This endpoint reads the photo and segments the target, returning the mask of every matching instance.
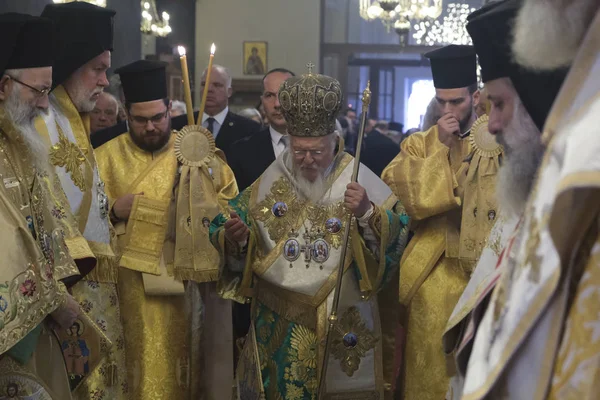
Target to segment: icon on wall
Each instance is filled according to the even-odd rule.
[[[243,42],[243,58],[244,62],[243,69],[245,75],[264,75],[267,70],[267,42],[262,41],[250,42]]]

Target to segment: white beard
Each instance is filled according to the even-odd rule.
[[[585,34],[600,5],[599,0],[526,0],[520,10],[515,23],[513,49],[517,62],[528,68],[546,70],[550,70],[569,66],[574,59]]]
[[[497,136],[497,141],[504,146],[505,161],[499,171],[496,187],[497,196],[501,209],[509,215],[519,216],[524,212],[536,175],[544,154],[545,148],[541,141],[541,133],[519,100],[516,104],[512,120],[503,133]]]
[[[21,101],[19,97],[19,89],[13,91],[4,103],[4,109],[8,118],[12,123],[31,154],[34,165],[40,172],[46,172],[50,169],[49,164],[49,146],[38,133],[34,126],[34,118],[45,113],[43,110],[32,107],[26,103]]]
[[[73,92],[69,94],[73,103],[77,109],[81,113],[87,113],[93,111],[96,105],[96,101],[90,99],[94,94],[98,94],[103,92],[103,87],[98,87],[90,93],[86,89],[79,85],[75,85]]]
[[[314,181],[310,181],[303,176],[299,167],[295,167],[289,153],[283,159],[286,167],[293,177],[293,183],[295,192],[300,199],[309,201],[314,204],[320,203],[326,193],[329,189],[330,185],[325,175],[325,170],[319,170],[319,173],[317,177]]]

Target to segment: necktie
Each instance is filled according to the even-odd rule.
[[[207,129],[212,133],[214,133],[214,126],[215,118],[211,117],[210,117],[206,120],[207,122]]]
[[[280,142],[282,145],[283,143],[284,149],[286,149],[288,148],[289,141],[289,137],[286,135],[282,136],[281,135]]]

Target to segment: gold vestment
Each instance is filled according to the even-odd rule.
[[[182,251],[186,249],[173,249],[173,243],[167,240],[169,227],[170,211],[178,169],[178,164],[174,149],[175,132],[168,144],[162,149],[153,153],[142,150],[132,140],[127,132],[97,149],[97,156],[100,172],[104,180],[111,207],[117,199],[127,194],[144,193],[135,198],[128,221],[116,223],[115,227],[118,236],[120,261],[119,276],[119,291],[127,351],[138,356],[128,360],[128,373],[132,399],[197,399],[199,377],[194,375],[196,351],[190,342],[190,325],[195,323],[185,311],[197,306],[198,319],[203,309],[188,298],[181,280],[204,281],[191,270],[181,270],[171,262],[175,251]],[[205,202],[225,203],[237,194],[237,187],[231,171],[220,158],[214,157],[210,169],[212,176],[203,177],[199,191]],[[191,221],[177,221],[189,226]],[[201,342],[201,337],[194,337],[194,341]],[[231,382],[226,382],[227,388],[231,388]]]
[[[497,155],[491,157],[474,151],[473,141],[469,139],[457,141],[451,149],[439,141],[437,124],[427,131],[413,134],[402,143],[401,152],[383,172],[382,177],[405,207],[414,224],[415,235],[409,243],[400,264],[400,302],[406,313],[403,323],[406,334],[403,367],[403,394],[405,399],[442,399],[447,391],[449,378],[454,372],[448,368],[442,345],[442,336],[447,322],[468,281],[496,217],[496,206],[494,198],[495,177],[498,167]]]

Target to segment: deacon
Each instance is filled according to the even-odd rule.
[[[500,397],[538,399],[596,399],[599,392],[599,341],[598,334],[600,301],[598,297],[600,276],[598,249],[599,204],[597,199],[600,170],[598,164],[598,121],[600,84],[598,80],[600,52],[600,10],[598,1],[561,2],[523,1],[515,21],[513,49],[516,60],[524,66],[544,71],[572,66],[544,126],[541,142],[547,149],[539,169],[520,225],[522,234],[512,245],[511,257],[503,260],[503,273],[495,288],[485,314],[478,328],[466,376],[464,392],[467,398]],[[538,21],[545,21],[539,32],[531,27]]]
[[[238,390],[242,398],[291,399],[316,399],[325,346],[328,322],[340,259],[347,213],[351,212],[359,221],[351,229],[351,241],[342,284],[338,323],[332,337],[325,392],[333,398],[384,398],[384,388],[391,388],[390,375],[383,368],[383,350],[393,354],[393,340],[383,336],[382,328],[387,321],[380,317],[377,294],[394,276],[406,241],[408,219],[401,205],[387,186],[365,167],[361,167],[357,183],[350,183],[355,160],[343,151],[343,144],[335,131],[335,123],[342,101],[342,91],[339,83],[331,77],[310,73],[299,77],[291,77],[282,84],[278,96],[291,140],[290,145],[263,174],[260,178],[231,202],[229,213],[215,219],[211,228],[211,241],[223,251],[225,263],[220,282],[223,296],[242,300],[252,295],[253,320],[237,370]]]
[[[71,399],[69,382],[61,350],[53,329],[68,330],[80,313],[79,306],[66,290],[93,268],[95,261],[86,242],[77,229],[74,217],[65,206],[66,199],[48,158],[48,148],[39,138],[34,128],[34,117],[48,111],[48,94],[52,81],[52,43],[54,26],[50,20],[22,14],[10,13],[0,15],[0,30],[3,39],[0,44],[0,176],[4,179],[0,191],[0,251],[3,260],[0,272],[0,390],[11,398],[25,398],[32,394],[45,399]],[[77,266],[71,256],[77,258]]]
[[[87,240],[98,261],[96,269],[82,282],[73,288],[73,295],[83,306],[91,320],[101,325],[105,335],[115,345],[111,347],[88,344],[90,353],[101,355],[103,361],[96,369],[88,371],[75,396],[81,399],[93,398],[100,392],[113,399],[125,398],[128,386],[125,377],[125,352],[123,346],[122,328],[116,287],[117,267],[111,244],[111,229],[108,213],[108,200],[104,192],[104,185],[99,176],[93,151],[89,140],[90,130],[89,115],[104,88],[108,85],[106,71],[110,66],[110,51],[112,47],[114,11],[95,6],[84,2],[74,2],[65,4],[51,4],[46,6],[42,15],[52,20],[56,26],[55,55],[56,62],[53,69],[53,90],[50,96],[50,114],[35,123],[41,138],[51,145],[49,158],[56,170],[69,201],[70,209],[78,217],[79,229]]]
[[[117,69],[125,93],[129,130],[97,149],[97,159],[111,205],[110,214],[119,238],[119,291],[127,351],[137,356],[128,358],[128,373],[132,399],[197,399],[204,395],[206,399],[230,398],[233,381],[233,343],[231,321],[231,302],[218,298],[215,282],[218,274],[219,256],[209,243],[207,227],[222,207],[238,193],[233,174],[219,154],[215,152],[214,141],[209,131],[194,142],[193,134],[185,136],[171,130],[171,102],[167,96],[166,63],[141,60]],[[179,164],[178,157],[187,157],[188,150],[200,152],[206,160],[195,160],[203,166],[194,169]],[[170,201],[177,192],[177,201]]]
[[[510,241],[515,245],[512,236],[518,237],[520,231],[516,230],[518,220],[522,217],[544,149],[540,139],[540,132],[564,78],[564,71],[557,71],[550,74],[528,71],[512,62],[514,56],[510,48],[511,31],[519,4],[518,0],[493,2],[468,16],[467,28],[472,38],[477,54],[490,105],[489,130],[504,147],[504,157],[502,167],[499,171],[496,191],[501,211],[476,268],[448,323],[444,336],[444,346],[447,353],[454,353],[456,364],[456,375],[452,380],[451,393],[447,394],[447,399],[461,399],[462,386],[477,325],[482,316],[490,294],[502,271],[498,262],[501,252]]]
[[[382,177],[406,207],[407,212],[416,223],[413,227],[415,234],[401,262],[400,275],[400,303],[407,311],[403,324],[407,334],[403,365],[404,372],[402,390],[405,399],[442,399],[453,371],[448,369],[441,342],[444,327],[469,279],[497,216],[497,209],[494,196],[495,178],[502,149],[490,136],[485,126],[485,117],[476,121],[475,108],[479,102],[479,93],[477,89],[476,58],[473,46],[451,45],[425,54],[431,62],[439,120],[427,131],[413,134],[402,143],[400,153],[384,171]]]

